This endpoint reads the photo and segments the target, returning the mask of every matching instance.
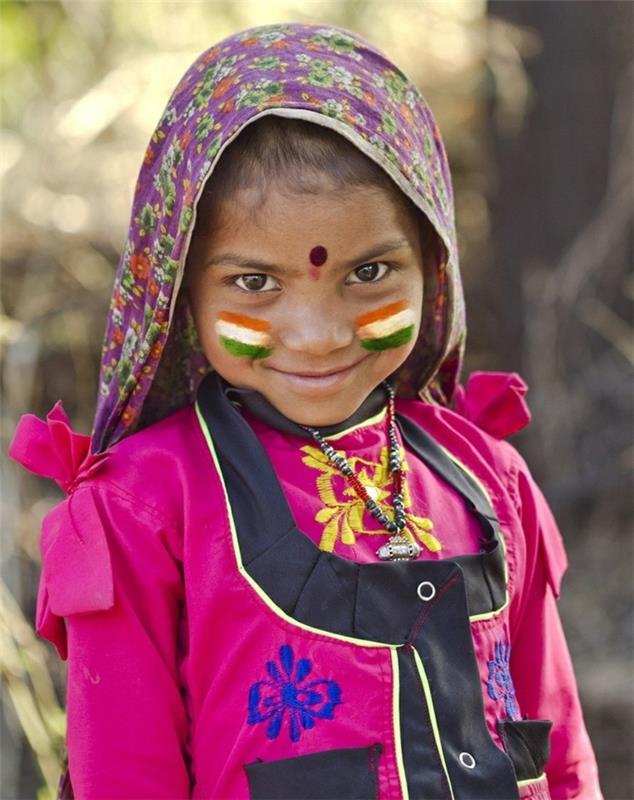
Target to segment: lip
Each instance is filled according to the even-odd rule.
[[[273,367],[268,367],[278,375],[296,391],[304,394],[317,395],[339,388],[365,359],[364,357],[358,361],[345,367],[316,372],[307,371],[297,372],[288,371]]]

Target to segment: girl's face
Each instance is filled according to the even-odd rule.
[[[333,190],[326,185],[318,194],[294,194],[275,184],[268,188],[264,204],[254,210],[261,193],[251,189],[241,190],[219,205],[211,224],[212,234],[195,242],[189,260],[192,273],[188,280],[192,312],[205,355],[218,373],[234,386],[257,390],[284,415],[297,423],[319,427],[337,423],[354,413],[372,390],[402,364],[414,346],[420,325],[423,290],[423,265],[417,215],[385,189],[372,186]]]

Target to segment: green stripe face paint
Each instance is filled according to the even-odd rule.
[[[230,312],[220,312],[215,327],[220,342],[227,352],[239,358],[260,359],[268,357],[272,352],[272,338],[270,334],[270,324],[266,321]]]
[[[401,300],[360,316],[356,319],[357,331],[362,347],[371,351],[379,351],[401,347],[412,339],[415,329],[415,316],[405,300]]]

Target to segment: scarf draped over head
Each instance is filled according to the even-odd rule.
[[[461,365],[464,342],[464,304],[458,265],[452,186],[445,149],[431,111],[415,85],[378,50],[353,33],[332,26],[283,24],[254,28],[229,37],[202,54],[186,72],[171,97],[149,142],[136,186],[128,238],[119,263],[104,340],[92,450],[99,453],[127,434],[194,400],[199,381],[210,368],[199,345],[185,293],[179,293],[199,197],[222,152],[246,125],[268,113],[302,119],[334,129],[385,170],[405,195],[426,215],[439,236],[432,265],[426,265],[422,327],[414,350],[398,373],[398,392],[405,396],[417,393],[443,405],[451,402]]]

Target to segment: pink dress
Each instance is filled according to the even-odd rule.
[[[72,433],[59,405],[43,421],[24,417],[12,445],[12,456],[34,471],[56,479],[69,494],[44,520],[37,628],[68,661],[68,746],[71,777],[76,798],[448,797],[453,798],[601,798],[594,755],[585,730],[571,663],[555,604],[566,563],[562,540],[546,503],[519,454],[500,438],[525,425],[524,384],[515,376],[475,375],[460,401],[460,414],[418,401],[396,401],[407,460],[406,524],[424,552],[412,568],[377,563],[375,550],[387,540],[313,442],[279,430],[226,402],[219,418],[202,400],[121,441],[100,456],[89,455],[89,438]],[[330,440],[376,489],[378,502],[389,502],[385,418],[381,413]]]

